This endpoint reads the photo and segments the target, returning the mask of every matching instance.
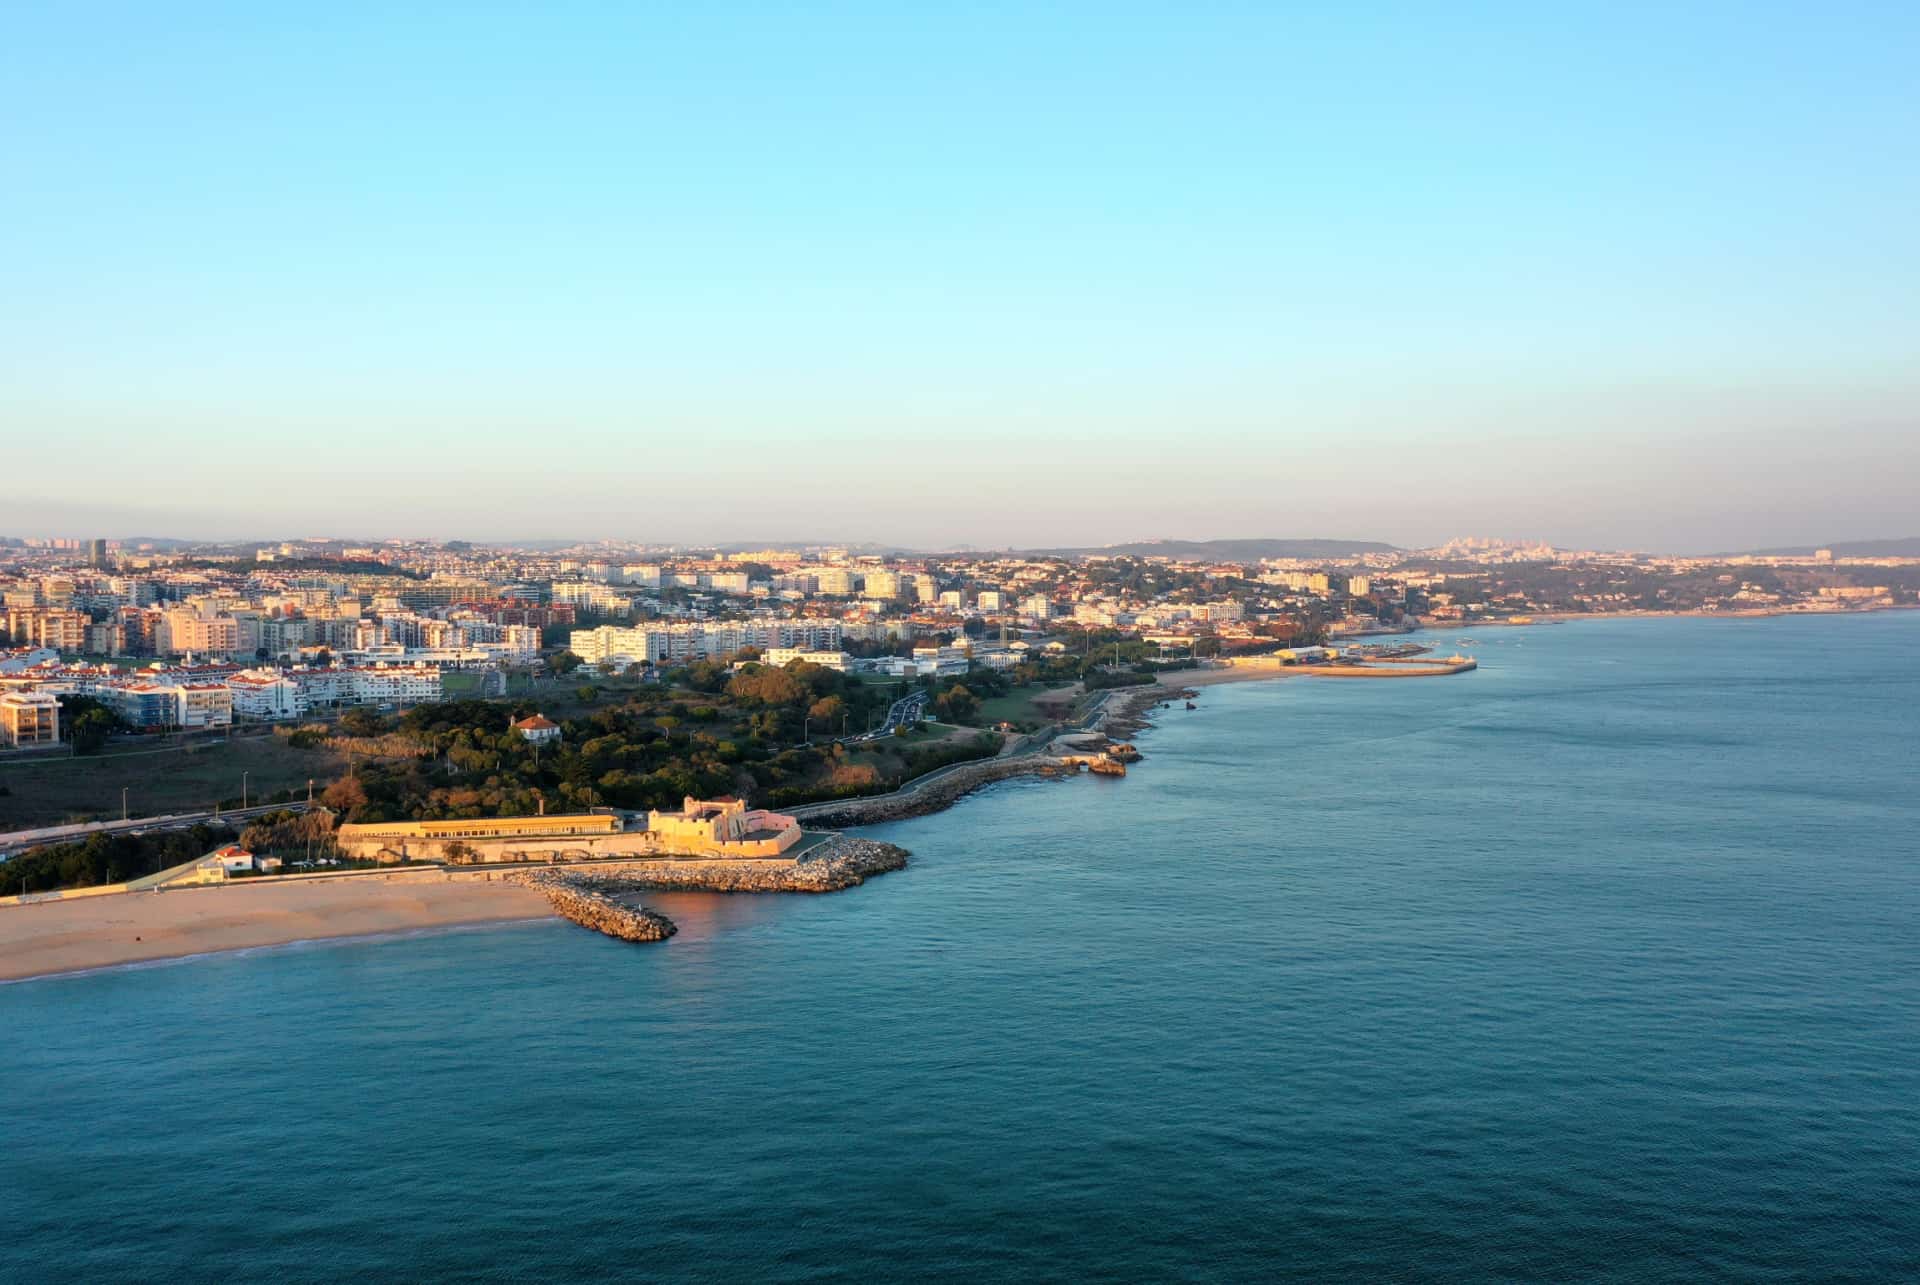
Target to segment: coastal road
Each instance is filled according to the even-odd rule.
[[[33,847],[84,839],[96,834],[122,834],[153,833],[187,829],[199,824],[215,821],[245,821],[273,812],[286,811],[303,812],[310,806],[304,801],[267,804],[244,808],[160,816],[138,817],[120,820],[49,827],[0,834],[0,861]]]
[[[880,736],[890,735],[896,727],[918,721],[925,717],[928,693],[921,689],[899,699],[890,706],[885,722],[875,735]]]

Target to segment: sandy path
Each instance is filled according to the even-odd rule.
[[[544,895],[530,888],[495,882],[347,879],[273,885],[259,884],[112,895],[71,901],[0,907],[0,981],[208,952],[452,925],[536,918],[552,913]]]

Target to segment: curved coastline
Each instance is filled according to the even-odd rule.
[[[669,918],[621,899],[652,891],[821,893],[842,890],[908,863],[904,848],[843,834],[801,862],[739,860],[606,862],[585,866],[494,872],[424,870],[296,884],[254,879],[215,887],[124,894],[0,909],[0,983],[183,961],[202,956],[357,938],[403,937],[422,931],[541,920],[556,915],[627,941],[664,941],[677,931]],[[1177,671],[1152,685],[1112,691],[1078,727],[1060,730],[1032,747],[1003,757],[953,765],[887,795],[820,803],[793,810],[820,829],[863,825],[936,813],[986,785],[1020,776],[1068,777],[1078,770],[1050,747],[1054,738],[1101,734],[1124,739],[1146,728],[1151,707],[1196,694],[1186,679],[1207,683],[1201,671]],[[1263,671],[1248,678],[1281,676]]]

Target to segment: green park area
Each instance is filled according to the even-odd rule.
[[[1024,729],[1044,726],[1062,717],[1070,717],[1079,710],[1084,700],[1078,693],[1075,685],[1033,683],[1015,687],[1003,694],[991,696],[981,701],[979,708],[979,720],[988,727],[1007,721]]]

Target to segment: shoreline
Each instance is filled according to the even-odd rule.
[[[439,869],[307,884],[243,882],[214,887],[130,893],[0,908],[0,985],[258,949],[545,920],[559,913],[546,891],[523,878],[449,874]],[[802,805],[791,811],[835,828],[871,825],[938,813],[987,785],[1020,776],[1068,775],[1044,746],[1015,755],[956,764],[890,794]],[[1297,666],[1249,665],[1161,672],[1151,684],[1113,689],[1086,725],[1057,735],[1102,735],[1118,742],[1152,727],[1155,707],[1189,697],[1210,686],[1314,676]],[[631,889],[702,891],[831,891],[832,887],[801,887],[738,870],[708,879],[690,868],[640,872],[586,874],[583,890],[610,879]],[[1535,616],[1523,625],[1502,621],[1439,622],[1420,625],[1420,632],[1525,627],[1604,619],[1751,619],[1803,616],[1862,615],[1915,608],[1904,605],[1833,612],[1622,612]]]
[[[0,909],[0,984],[261,948],[551,918],[553,912],[546,898],[533,889],[494,881],[414,878],[279,886],[237,884],[207,888],[141,892]]]
[[[558,917],[557,912],[549,912],[527,917],[491,918],[438,923],[417,927],[292,938],[255,945],[208,948],[143,958],[121,960],[55,971],[25,973],[15,976],[0,976],[0,988],[42,981],[124,971],[136,971],[190,963],[197,960],[358,941],[365,942],[395,941],[503,927],[521,926],[545,923]]]
[[[825,893],[853,887],[876,875],[905,867],[909,853],[894,846],[842,836],[821,859],[792,863],[761,860],[634,860],[482,871],[427,868],[305,881],[245,881],[211,886],[121,893],[0,908],[0,985],[318,942],[407,937],[427,932],[562,919],[629,941],[663,941],[677,931],[669,918],[641,906],[617,904],[606,892],[685,891],[759,893]]]

